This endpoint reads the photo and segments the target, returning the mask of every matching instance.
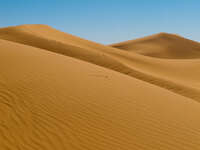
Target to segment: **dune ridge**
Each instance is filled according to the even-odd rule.
[[[199,101],[200,99],[199,79],[200,73],[198,68],[200,67],[200,63],[199,59],[180,59],[174,60],[156,59],[127,51],[125,51],[96,43],[76,37],[72,35],[65,33],[61,32],[50,27],[45,25],[23,25],[21,26],[12,27],[4,28],[0,29],[0,39],[7,40],[35,47],[61,54],[92,63],[103,67],[108,68],[133,77],[156,85],[174,92],[193,99]],[[153,36],[154,37],[166,36],[162,34]],[[179,37],[174,38],[177,40]]]
[[[120,73],[77,59],[47,51],[34,47],[18,43],[5,40],[0,40],[0,66],[1,70],[0,79],[0,145],[1,149],[37,150],[53,150],[57,149],[64,150],[68,149],[75,150],[100,150],[121,149],[128,150],[132,149],[151,150],[159,149],[162,150],[191,150],[189,149],[198,150],[200,147],[200,121],[199,117],[200,109],[200,104],[197,102],[159,87]]]

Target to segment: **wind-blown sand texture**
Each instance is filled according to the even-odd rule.
[[[200,44],[183,38],[176,35],[166,34],[159,34],[133,41],[130,41],[112,45],[113,47],[99,44],[64,33],[45,25],[25,25],[21,26],[11,27],[0,29],[0,148],[4,150],[104,150],[180,150],[199,150],[200,148],[200,72]]]

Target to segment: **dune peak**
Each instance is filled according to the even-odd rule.
[[[164,32],[160,32],[158,33],[153,35],[162,36],[160,37],[167,36],[172,36],[176,34]]]
[[[0,28],[0,30],[7,30],[12,29],[16,29],[19,30],[17,29],[31,28],[53,28],[51,26],[44,24],[25,24],[21,25],[11,26],[8,27]]]
[[[173,33],[161,32],[159,33],[151,35],[154,36],[155,36],[159,38],[169,38],[178,37],[185,38],[181,36],[181,35]],[[147,36],[147,37],[151,37],[152,36]]]
[[[36,28],[34,27],[45,28],[53,28],[51,26],[44,24],[25,24],[21,25],[15,26],[15,28],[22,28],[27,27],[32,28],[30,27]]]

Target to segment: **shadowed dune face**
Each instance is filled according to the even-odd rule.
[[[53,150],[57,149],[64,150],[68,149],[75,150],[92,150],[97,149],[101,150],[120,149],[146,149],[151,150],[159,149],[164,150],[191,149],[198,150],[200,143],[200,134],[199,130],[200,122],[198,114],[200,113],[200,104],[190,99],[186,98],[150,84],[116,72],[85,62],[65,56],[59,55],[36,48],[2,40],[0,40],[0,46],[1,50],[0,55],[0,66],[1,70],[0,79],[0,149],[16,149],[27,150],[38,149]]]
[[[189,40],[181,37],[177,35],[164,33],[159,33],[161,34],[158,34],[134,40],[128,41],[123,42],[111,45],[113,47],[129,51],[130,52],[134,52],[147,56],[155,57],[159,58],[178,59],[200,58],[200,43]]]
[[[199,43],[188,40],[175,35],[164,34],[160,34],[133,41],[130,41],[114,45],[116,48],[99,44],[65,33],[59,31],[45,25],[25,25],[21,26],[4,28],[0,29],[0,66],[1,70],[0,77],[0,149],[27,150],[57,150],[55,149],[64,150],[68,149],[73,150],[102,150],[121,149],[128,150],[132,149],[151,150],[199,150],[200,146],[200,121],[199,117],[200,109],[200,73],[199,69],[200,65],[198,50]],[[139,48],[147,48],[139,51],[131,48],[135,46]],[[191,53],[186,49],[191,47]],[[124,48],[118,46],[124,44]],[[156,56],[151,57],[150,53]],[[161,59],[165,57],[171,59]]]

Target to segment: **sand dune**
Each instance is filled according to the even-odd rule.
[[[199,72],[200,63],[199,59],[175,59],[171,60],[165,59],[155,59],[152,57],[147,57],[136,53],[132,53],[115,48],[110,47],[86,40],[80,38],[57,30],[45,25],[24,25],[20,26],[4,28],[0,29],[0,39],[4,39],[39,48],[68,56],[98,65],[107,68],[114,70],[121,73],[126,74],[130,76],[156,85],[190,98],[200,101],[200,77],[200,70]],[[191,40],[188,45],[192,47],[193,43]],[[180,51],[180,57],[182,54]],[[160,35],[155,35],[158,36],[160,37]]]
[[[198,43],[193,42],[174,35],[155,35],[151,44],[144,42],[143,45],[148,45],[150,53],[153,49],[151,45],[163,45],[163,49],[157,49],[155,57],[149,57],[148,48],[141,53],[134,49],[130,49],[124,50],[103,45],[93,42],[65,33],[59,31],[45,25],[24,25],[22,26],[10,27],[0,29],[0,66],[1,70],[0,77],[0,148],[4,150],[10,149],[15,150],[57,150],[55,149],[64,150],[68,149],[73,150],[104,150],[119,149],[128,150],[132,149],[145,150],[200,150],[200,121],[199,117],[200,109],[200,73],[199,69],[200,65],[200,60],[197,56],[198,50]],[[167,47],[167,40],[161,36],[175,37],[170,43],[176,52],[172,52],[172,49]],[[184,47],[191,47],[191,53],[184,49],[182,54],[179,48],[182,40]],[[172,59],[160,59],[164,57]],[[159,37],[162,39],[154,40]]]
[[[160,58],[179,59],[199,58],[200,58],[200,43],[190,40],[174,34],[163,33],[159,33],[154,35],[134,40],[127,41],[115,44],[112,44],[111,46],[129,51],[130,52],[135,52],[143,55],[155,57]]]
[[[67,149],[78,150],[86,149],[90,150],[97,149],[101,150],[120,149],[146,149],[151,150],[159,149],[163,150],[174,149],[174,150],[191,149],[198,150],[200,146],[200,134],[199,130],[200,122],[198,114],[200,113],[200,107],[199,103],[150,84],[116,72],[85,62],[65,56],[59,55],[36,48],[2,40],[0,40],[0,46],[1,50],[0,57],[1,62],[0,65],[1,70],[0,81],[0,113],[0,145],[1,149],[46,149],[44,150]]]

